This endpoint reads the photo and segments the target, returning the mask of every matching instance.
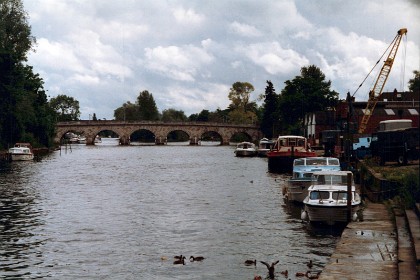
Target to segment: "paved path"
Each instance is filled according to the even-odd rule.
[[[331,256],[330,263],[326,265],[318,279],[371,279],[392,280],[399,279],[398,267],[397,236],[394,226],[388,213],[386,208],[383,204],[369,203],[363,213],[363,222],[350,222],[344,231],[333,255]]]

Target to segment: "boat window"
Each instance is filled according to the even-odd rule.
[[[332,198],[335,200],[347,200],[347,192],[333,192],[332,194]]]
[[[327,185],[347,185],[347,176],[337,175],[319,175],[317,180],[318,182],[318,184],[322,185],[326,184]]]
[[[312,173],[304,173],[303,176],[303,178],[311,178],[312,177]]]
[[[325,185],[325,176],[323,175],[319,175],[317,178],[317,184],[321,185]]]
[[[294,163],[295,166],[298,166],[305,165],[305,160],[303,159],[298,159],[300,160],[295,160]]]
[[[307,165],[327,165],[326,159],[321,158],[317,159],[313,159],[309,158],[307,160]]]
[[[292,138],[290,138],[288,142],[288,146],[296,146],[296,139]]]
[[[281,139],[279,142],[279,146],[285,146],[286,144],[286,139]]]
[[[337,159],[329,159],[329,161],[328,165],[339,165],[339,160]]]
[[[304,146],[304,140],[300,139],[302,140],[298,140],[298,146],[304,147],[302,146]]]
[[[329,199],[329,192],[325,191],[312,191],[310,194],[310,199],[316,200],[317,199]]]

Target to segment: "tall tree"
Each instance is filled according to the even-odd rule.
[[[57,115],[57,121],[72,121],[79,120],[80,116],[80,110],[79,101],[78,101],[72,97],[62,94],[54,98],[51,98],[50,102],[50,106],[54,109]]]
[[[275,92],[274,86],[271,81],[267,81],[267,85],[265,89],[263,109],[263,113],[261,122],[260,127],[262,132],[265,137],[272,138],[274,137],[277,129],[279,120],[278,107],[278,96]]]
[[[252,123],[257,120],[256,111],[256,102],[250,102],[250,94],[254,89],[253,85],[247,82],[235,82],[232,86],[229,93],[228,97],[231,101],[229,107],[231,110],[229,113],[229,120],[234,123],[240,124],[247,123]]]
[[[329,107],[335,107],[338,101],[338,93],[334,91],[330,90],[331,81],[325,81],[325,76],[319,68],[314,65],[309,65],[311,66],[301,68],[301,75],[295,77],[292,81],[288,80],[285,82],[286,86],[281,93],[279,101],[279,110],[282,124],[286,128],[285,132],[289,132],[297,133],[302,127],[305,114],[324,110]]]
[[[231,101],[232,102],[230,106],[233,109],[237,109],[239,108],[245,111],[246,108],[249,102],[251,92],[255,90],[254,89],[253,85],[247,82],[235,82],[232,86],[229,93],[228,97]]]
[[[26,141],[30,142],[35,146],[39,145],[50,146],[54,131],[54,119],[52,110],[49,108],[45,92],[43,88],[43,81],[38,74],[33,73],[32,67],[23,64],[27,59],[27,53],[35,43],[35,38],[31,36],[31,29],[28,23],[27,13],[24,11],[22,1],[18,0],[0,0],[0,136],[0,147],[6,147],[17,141]]]
[[[36,42],[35,37],[31,36],[31,28],[28,22],[27,14],[24,10],[23,5],[21,0],[0,0],[0,53],[10,55],[15,63],[27,60],[27,53]]]
[[[146,90],[145,90],[141,92],[140,93],[137,99],[137,104],[139,108],[139,110],[138,114],[139,116],[139,120],[147,120],[152,121],[159,120],[159,114],[153,95]]]

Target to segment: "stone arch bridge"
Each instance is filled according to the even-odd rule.
[[[175,122],[171,123],[163,122],[141,121],[114,121],[102,120],[98,121],[84,120],[79,121],[63,122],[56,123],[56,130],[55,143],[59,143],[67,132],[76,132],[82,134],[86,139],[87,145],[94,145],[95,137],[102,131],[112,131],[119,135],[121,145],[129,145],[130,141],[130,136],[135,132],[141,130],[147,130],[154,134],[155,140],[155,144],[165,144],[168,134],[174,131],[182,131],[189,135],[190,145],[196,145],[205,133],[211,132],[220,135],[221,141],[221,145],[229,145],[229,141],[235,134],[242,133],[247,135],[255,143],[263,136],[258,126],[254,125],[237,125],[225,123],[197,122]]]

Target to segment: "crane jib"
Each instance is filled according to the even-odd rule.
[[[366,128],[371,115],[372,115],[376,105],[382,93],[385,84],[388,78],[390,72],[401,41],[403,35],[406,35],[407,31],[407,28],[401,28],[397,33],[394,39],[389,46],[393,46],[392,47],[386,60],[385,60],[380,72],[376,80],[375,84],[373,88],[369,93],[369,97],[366,108],[359,127],[359,133],[362,134]]]

